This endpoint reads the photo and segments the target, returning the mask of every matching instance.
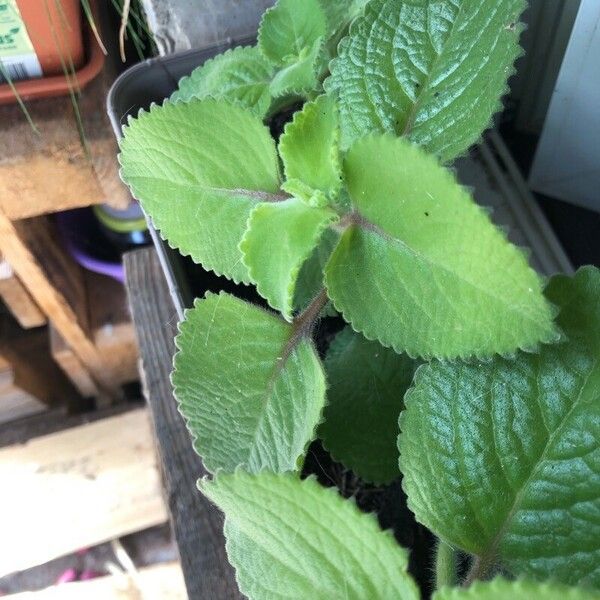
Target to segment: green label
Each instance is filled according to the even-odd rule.
[[[0,0],[0,58],[3,58],[18,55],[34,53],[33,47],[15,0]]]
[[[33,46],[15,0],[0,0],[0,83],[4,82],[7,77],[11,80],[17,80],[38,77],[42,77],[42,71]]]

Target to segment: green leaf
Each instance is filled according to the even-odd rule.
[[[400,419],[400,463],[410,507],[418,519],[447,542],[479,556],[484,565],[498,560],[511,571],[538,579],[552,578],[565,583],[600,587],[600,408],[600,272],[592,267],[580,270],[573,279],[562,277],[553,279],[546,293],[561,309],[557,322],[570,339],[566,343],[543,347],[538,355],[519,353],[514,361],[498,357],[484,364],[445,363],[435,362],[418,370],[414,387],[405,397],[406,409]]]
[[[221,98],[239,102],[244,106],[254,110],[262,119],[268,111],[271,101],[269,88],[274,72],[274,65],[264,57],[257,47],[236,47],[211,59],[180,80],[178,89],[171,95],[171,101],[180,100],[187,101],[194,97],[201,98],[210,97]]]
[[[407,136],[446,162],[461,154],[480,137],[483,130],[489,126],[492,115],[501,108],[500,98],[507,90],[506,81],[520,52],[518,40],[522,27],[517,21],[526,4],[523,0],[374,0],[367,5],[364,16],[354,21],[350,34],[340,45],[338,58],[331,64],[331,76],[326,83],[326,89],[339,95],[343,147],[348,148],[354,140],[372,132],[388,132]]]
[[[311,341],[275,315],[222,292],[196,301],[194,309],[188,310],[175,342],[179,350],[175,357],[172,380],[176,397],[194,439],[194,446],[210,472],[220,469],[230,472],[240,465],[252,472],[268,469],[276,472],[297,470],[308,444],[314,437],[325,400],[325,379],[322,366]]]
[[[325,193],[319,190],[315,190],[311,187],[298,179],[288,179],[282,184],[281,188],[287,193],[301,200],[309,206],[317,208],[324,208],[330,205],[330,200]]]
[[[269,87],[269,91],[272,96],[277,98],[282,96],[291,95],[297,95],[302,96],[308,92],[311,92],[320,86],[319,79],[319,73],[321,65],[322,43],[322,38],[318,38],[310,48],[303,49],[298,57],[292,58],[288,64],[276,73]]]
[[[328,385],[328,403],[324,411],[324,421],[319,428],[318,435],[335,460],[340,461],[364,480],[378,484],[389,483],[399,476],[397,443],[399,414],[403,407],[403,396],[411,383],[416,365],[415,361],[404,355],[399,355],[375,342],[369,341],[347,327],[336,336],[329,349],[325,362]]]
[[[284,202],[259,204],[252,212],[249,219],[247,231],[240,245],[244,262],[248,268],[251,278],[256,284],[258,292],[268,301],[271,307],[282,312],[286,320],[291,320],[296,282],[301,266],[317,246],[325,228],[338,219],[336,212],[329,209],[312,208],[299,199],[292,198]]]
[[[306,49],[312,49],[315,43],[326,34],[327,24],[325,15],[318,0],[278,0],[277,4],[264,13],[260,25],[258,37],[258,44],[261,51],[268,59],[281,66],[288,66],[291,62],[296,62]]]
[[[311,102],[305,104],[302,110],[295,113],[293,121],[287,124],[279,143],[279,152],[283,162],[286,179],[298,179],[315,190],[319,190],[333,197],[337,194],[341,184],[341,167],[339,155],[339,146],[338,111],[333,98],[324,95]]]
[[[353,501],[343,499],[334,489],[321,487],[313,478],[302,481],[290,474],[278,475],[267,473],[252,476],[238,470],[234,475],[219,475],[211,481],[205,479],[199,482],[200,489],[224,511],[228,555],[237,572],[237,579],[242,592],[253,600],[288,598],[319,600],[352,599],[381,599],[416,600],[420,597],[417,588],[407,571],[408,556],[406,550],[398,546],[390,532],[381,531],[374,515],[361,513]]]
[[[486,212],[474,203],[467,191],[458,185],[450,172],[438,165],[436,159],[405,140],[388,135],[364,138],[353,145],[344,160],[344,175],[354,208],[353,221],[343,235],[326,268],[326,283],[329,295],[335,306],[354,327],[369,339],[377,339],[384,345],[413,356],[450,358],[510,353],[519,348],[534,348],[538,342],[554,341],[557,337],[552,321],[553,312],[543,296],[539,279],[528,265],[523,253],[509,243],[502,232],[492,225]]]
[[[585,589],[566,586],[553,582],[539,583],[525,580],[509,581],[498,578],[488,582],[477,581],[467,588],[444,588],[434,593],[431,600],[596,600],[598,595],[594,592]]]
[[[313,251],[311,255],[303,264],[298,275],[295,288],[295,292],[293,304],[296,309],[301,310],[307,307],[310,303],[324,287],[324,269],[339,238],[339,234],[334,229],[330,228],[325,230],[320,240],[318,245]],[[325,310],[327,315],[333,316],[338,314],[331,306],[330,301]]]
[[[319,0],[322,9],[326,17],[328,32],[328,37],[336,41],[341,33],[343,33],[351,22],[362,13],[368,0]]]
[[[269,132],[257,116],[239,106],[211,99],[201,100],[195,99],[188,102],[165,102],[162,107],[154,105],[149,112],[141,111],[137,119],[130,120],[121,144],[122,177],[168,243],[205,267],[239,282],[251,281],[238,248],[251,210],[257,203],[278,196],[280,182],[276,149]]]

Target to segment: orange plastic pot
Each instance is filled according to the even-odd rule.
[[[95,39],[87,21],[82,17],[80,0],[15,0],[43,72],[43,77],[12,82],[20,97],[25,100],[68,94],[71,89],[81,89],[101,71],[104,61],[104,56]],[[14,92],[8,84],[0,84],[0,104],[14,103],[16,99]],[[92,9],[95,13],[96,2],[91,2]]]
[[[84,48],[83,44],[81,10],[79,0],[17,0],[17,5],[41,66],[44,77],[63,73],[63,63],[67,65],[72,61],[75,69],[80,68],[84,61]]]

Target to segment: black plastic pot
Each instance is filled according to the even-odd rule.
[[[107,99],[107,111],[115,134],[118,140],[122,137],[122,129],[130,115],[136,116],[140,109],[148,109],[152,103],[161,104],[177,87],[179,80],[207,60],[231,47],[255,43],[255,38],[241,38],[236,40],[231,39],[226,42],[200,50],[193,50],[164,57],[153,58],[137,64],[123,72],[115,81],[109,91]],[[158,254],[176,308],[181,320],[185,308],[192,306],[194,297],[202,294],[208,289],[224,289],[231,288],[232,284],[223,278],[217,278],[169,247],[160,237],[154,228],[151,221],[147,219],[150,233]],[[199,285],[201,289],[194,289],[194,285]]]

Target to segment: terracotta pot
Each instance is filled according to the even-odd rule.
[[[69,69],[72,60],[74,68],[78,69],[84,63],[84,53],[80,0],[17,0],[17,5],[41,66],[44,76],[57,75],[63,73],[63,62]]]
[[[42,67],[43,77],[17,81],[13,84],[23,101],[53,96],[69,94],[71,89],[81,89],[99,74],[104,63],[104,56],[93,35],[86,19],[82,17],[79,0],[17,0],[17,4],[30,38]],[[0,105],[17,102],[15,95],[9,84],[0,84]],[[76,71],[73,75],[65,76],[60,58],[62,51],[68,73],[71,69],[69,55]],[[97,15],[97,1],[90,2],[93,14]]]

